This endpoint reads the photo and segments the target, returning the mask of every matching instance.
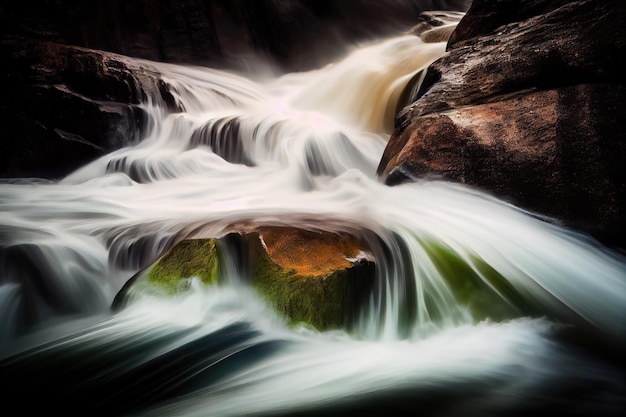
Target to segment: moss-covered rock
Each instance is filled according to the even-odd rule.
[[[374,263],[362,256],[365,252],[362,244],[352,237],[325,232],[316,232],[287,228],[263,229],[258,236],[251,236],[250,253],[254,260],[251,264],[252,284],[259,293],[294,325],[305,323],[321,330],[341,328],[350,328],[363,300],[371,289],[374,281]]]
[[[188,291],[194,283],[202,283],[206,285],[216,284],[218,280],[220,261],[220,252],[218,239],[190,239],[181,241],[155,262],[137,273],[126,283],[118,293],[113,301],[112,308],[117,310],[127,305],[136,299],[149,296],[162,297],[168,297]]]
[[[219,258],[219,247],[216,239],[192,239],[182,241],[172,248],[173,249],[156,262],[153,267],[149,270],[147,278],[149,282],[161,286],[170,293],[178,293],[188,288],[190,279],[196,278],[205,284],[212,284],[216,283],[218,278]]]
[[[439,273],[444,278],[459,304],[465,306],[476,321],[481,321],[486,319],[499,320],[516,317],[520,315],[518,308],[520,304],[520,297],[507,281],[496,271],[480,258],[472,255],[465,258],[451,248],[438,242],[428,241],[421,244]]]
[[[187,291],[194,285],[214,285],[222,280],[220,271],[226,257],[241,265],[252,287],[292,325],[306,325],[320,330],[339,329],[349,329],[360,309],[360,304],[372,288],[375,272],[374,264],[362,243],[351,236],[289,228],[275,228],[242,234],[234,233],[219,239],[193,239],[181,241],[153,264],[139,272],[124,285],[113,302],[113,309],[119,309],[141,296],[170,297]]]
[[[529,293],[517,287],[486,261],[473,252],[461,253],[442,243],[430,240],[425,240],[420,243],[439,273],[446,282],[459,304],[465,306],[475,321],[490,320],[500,321],[522,316],[541,316],[546,314],[546,306],[540,304],[538,300]]]

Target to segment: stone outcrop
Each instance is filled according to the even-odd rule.
[[[61,177],[96,157],[134,142],[140,138],[147,121],[145,112],[138,106],[150,96],[161,100],[174,110],[175,104],[166,84],[148,62],[110,53],[54,43],[21,39],[5,38],[0,45],[0,57],[4,66],[4,72],[0,82],[3,95],[0,101],[0,111],[3,115],[3,136],[0,142],[0,176],[8,177],[35,176],[54,179]]]
[[[233,233],[220,238],[185,239],[177,244],[155,262],[139,272],[126,283],[116,296],[112,306],[115,311],[143,297],[168,297],[188,291],[195,287],[222,283],[226,280],[225,259],[229,258],[242,267],[241,276],[281,315],[291,324],[311,326],[319,330],[349,329],[360,309],[360,305],[374,285],[374,263],[363,242],[351,236],[286,227],[266,227],[253,232]]]
[[[626,156],[626,93],[622,74],[626,53],[626,6],[623,2],[590,0],[564,1],[527,0],[494,2],[475,0],[449,39],[447,55],[431,65],[412,104],[401,110],[396,119],[395,128],[379,165],[378,173],[386,183],[392,185],[421,178],[442,178],[482,188],[521,207],[546,215],[565,225],[590,234],[608,245],[626,248],[626,172],[622,166]]]

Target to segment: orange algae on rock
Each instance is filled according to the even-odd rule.
[[[363,246],[355,237],[347,235],[340,235],[329,232],[320,232],[294,228],[273,227],[260,230],[260,237],[270,259],[283,268],[293,270],[298,274],[316,277],[325,277],[338,270],[349,268],[353,265],[352,259],[357,259],[363,251]]]

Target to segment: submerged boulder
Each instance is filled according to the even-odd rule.
[[[389,185],[425,178],[441,178],[479,187],[526,209],[546,215],[566,226],[585,232],[613,247],[626,248],[626,171],[621,167],[626,156],[626,119],[621,116],[626,105],[626,89],[621,72],[626,62],[625,3],[617,1],[582,0],[557,2],[538,0],[488,2],[484,0],[475,0],[449,39],[447,54],[429,67],[413,102],[398,112],[393,133],[378,167],[378,174]]]
[[[372,288],[374,281],[374,261],[362,242],[351,236],[285,227],[273,227],[245,233],[235,233],[216,239],[189,239],[181,241],[155,262],[138,273],[126,283],[116,296],[112,306],[115,311],[142,297],[171,297],[202,286],[226,284],[229,278],[225,259],[230,258],[243,269],[237,272],[280,314],[293,324],[303,324],[322,330],[349,328],[360,309],[360,305]]]

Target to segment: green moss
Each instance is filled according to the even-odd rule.
[[[219,266],[219,246],[215,239],[191,239],[182,241],[176,245],[150,268],[147,277],[149,283],[157,285],[165,289],[168,293],[173,294],[189,289],[191,278],[196,278],[208,285],[217,283]]]
[[[475,255],[470,255],[469,259],[465,259],[450,247],[433,241],[421,242],[438,271],[447,282],[459,303],[467,307],[474,319],[478,321],[487,319],[500,320],[516,317],[520,315],[520,305],[522,297],[505,278],[483,260]]]
[[[281,314],[285,317],[292,326],[309,325],[321,331],[349,327],[352,315],[356,312],[362,287],[367,285],[369,274],[373,280],[373,269],[368,273],[365,268],[354,267],[336,271],[323,278],[305,275],[299,275],[293,270],[283,268],[272,261],[259,243],[251,245],[253,287],[263,297]]]
[[[137,274],[120,290],[113,303],[113,309],[119,309],[136,299],[144,297],[167,297],[189,290],[193,278],[197,278],[203,283],[209,285],[218,283],[222,248],[236,247],[240,249],[239,262],[249,265],[252,286],[275,310],[286,318],[290,325],[314,327],[320,331],[339,328],[348,329],[352,317],[358,313],[360,300],[371,288],[374,277],[374,266],[370,263],[339,270],[324,277],[317,277],[297,274],[294,270],[284,268],[273,262],[263,247],[257,233],[243,235],[229,236],[229,240],[203,239],[181,241],[155,263]]]

